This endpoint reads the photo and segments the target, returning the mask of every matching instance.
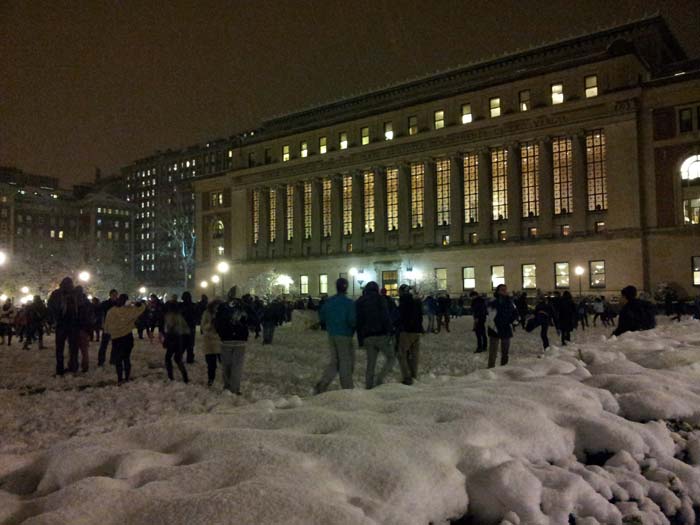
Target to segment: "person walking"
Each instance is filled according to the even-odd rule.
[[[117,382],[119,386],[126,382],[130,381],[131,371],[131,362],[130,358],[134,344],[133,331],[137,318],[144,312],[145,306],[142,302],[132,306],[127,306],[128,295],[122,293],[109,309],[104,324],[104,331],[109,333],[112,344],[111,361],[116,366]]]
[[[428,320],[427,333],[435,333],[435,320],[437,313],[437,302],[431,293],[425,299],[423,303]]]
[[[26,306],[25,318],[26,322],[26,331],[24,341],[23,349],[28,350],[31,344],[37,339],[39,343],[39,349],[44,349],[43,340],[43,327],[48,316],[48,312],[46,306],[39,295],[35,295],[31,303]]]
[[[212,386],[215,380],[217,367],[217,363],[221,361],[221,341],[215,327],[214,322],[217,310],[222,301],[216,299],[206,303],[206,307],[201,317],[200,324],[200,328],[202,335],[202,342],[203,350],[207,367],[208,386]]]
[[[529,308],[527,292],[524,291],[518,294],[514,302],[518,313],[520,327],[526,328],[527,319],[529,312]]]
[[[390,341],[390,337],[392,330],[392,323],[387,301],[379,292],[379,285],[371,280],[364,288],[362,296],[356,300],[356,318],[358,341],[360,347],[364,347],[367,355],[367,365],[365,383],[366,390],[382,384],[387,376],[391,371],[396,361],[395,353]],[[384,363],[379,373],[375,375],[377,359],[380,354],[384,356]]]
[[[494,299],[489,304],[487,308],[487,322],[489,341],[489,345],[488,368],[494,368],[496,363],[499,347],[501,351],[501,366],[505,366],[508,362],[509,358],[510,343],[513,336],[513,323],[517,322],[519,318],[517,309],[508,294],[507,285],[501,284],[496,287],[494,294]]]
[[[78,353],[80,356],[80,368],[84,374],[89,370],[89,345],[90,333],[94,327],[96,314],[93,309],[92,303],[88,300],[81,286],[77,286],[75,290],[78,307],[78,344],[75,354],[71,355],[69,359],[69,370],[74,373],[77,373],[79,365],[78,360]]]
[[[577,309],[570,292],[566,290],[562,295],[557,304],[558,306],[557,314],[558,324],[558,328],[560,331],[562,346],[566,346],[571,340],[571,332],[577,327]]]
[[[325,392],[336,375],[340,376],[341,389],[354,389],[353,378],[355,355],[352,338],[356,325],[356,310],[353,301],[347,297],[348,281],[344,278],[339,278],[336,282],[337,294],[328,299],[319,313],[319,320],[325,324],[328,335],[330,360],[321,378],[315,386],[314,393],[319,394]]]
[[[14,319],[16,315],[16,311],[10,298],[7,298],[4,303],[0,308],[0,345],[4,345],[6,336],[8,346],[11,346],[13,330]]]
[[[487,348],[486,317],[487,319],[487,304],[485,298],[480,295],[475,289],[469,295],[471,302],[471,309],[473,320],[473,330],[475,333],[477,341],[477,347],[474,353],[479,353],[486,352]]]
[[[189,327],[182,313],[182,304],[171,300],[164,305],[164,311],[162,336],[163,346],[166,350],[165,357],[165,365],[168,378],[172,381],[174,380],[173,367],[173,359],[178,368],[182,377],[184,383],[188,383],[189,378],[183,361],[189,338]]]
[[[68,341],[69,352],[69,356],[77,354],[78,350],[79,323],[78,314],[78,303],[72,279],[67,277],[62,280],[58,289],[53,291],[50,296],[48,302],[48,308],[55,323],[56,329],[55,341],[56,361],[56,375],[60,377],[65,374],[64,359],[65,345]]]
[[[402,378],[402,384],[411,385],[418,376],[418,371],[420,347],[420,337],[423,332],[423,311],[421,301],[413,296],[408,285],[402,284],[399,288],[399,315],[398,330],[399,334],[398,351],[398,357]]]
[[[234,286],[228,292],[227,302],[219,305],[214,318],[214,325],[220,340],[223,386],[224,390],[237,395],[242,395],[240,390],[246,350],[246,343],[249,337],[249,326],[253,321],[249,320],[254,316],[253,310],[240,299],[236,297],[236,287]]]
[[[577,330],[579,325],[583,331],[587,327],[589,327],[588,316],[588,305],[585,299],[581,298],[576,306],[577,312]]]
[[[545,352],[550,346],[548,335],[548,328],[553,324],[554,314],[554,310],[552,306],[551,301],[543,296],[540,296],[534,310],[533,328],[539,326],[540,328],[540,336]]]
[[[91,302],[92,306],[95,317],[95,323],[91,330],[90,337],[90,342],[94,341],[99,342],[101,336],[103,321],[100,314],[100,300],[96,297],[92,297]]]
[[[108,311],[116,305],[119,295],[116,289],[112,289],[109,293],[109,298],[101,303],[98,315],[101,316],[103,327]],[[111,340],[111,336],[107,330],[103,328],[102,335],[98,352],[98,360],[97,367],[103,367],[105,362],[107,349]]]
[[[185,342],[186,362],[190,364],[194,363],[194,352],[196,331],[196,327],[198,323],[198,306],[193,301],[190,292],[185,291],[182,295],[182,301],[180,311],[189,329],[189,335],[186,337]]]
[[[275,299],[264,306],[261,317],[263,339],[262,344],[265,345],[272,344],[275,330],[277,326],[282,324],[284,317],[284,307],[280,299]]]
[[[445,293],[440,295],[437,299],[437,331],[439,334],[444,324],[446,332],[450,332],[449,326],[452,302],[448,293]]]
[[[596,321],[600,318],[604,325],[606,324],[602,317],[605,310],[605,306],[603,301],[601,297],[595,297],[592,305],[594,314],[592,324],[593,322],[593,327],[596,327]]]

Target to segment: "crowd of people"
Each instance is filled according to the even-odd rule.
[[[134,329],[140,339],[146,338],[163,346],[166,376],[173,381],[175,366],[183,382],[189,382],[187,365],[194,363],[196,336],[201,335],[196,347],[206,362],[208,386],[213,385],[220,367],[225,391],[239,396],[246,352],[246,342],[252,333],[257,338],[262,335],[262,344],[272,344],[276,327],[291,320],[293,309],[318,310],[318,324],[328,335],[329,362],[314,387],[315,394],[325,392],[338,375],[341,388],[354,388],[355,338],[366,353],[365,388],[371,389],[385,382],[398,362],[401,383],[409,386],[418,378],[421,334],[450,331],[450,318],[468,313],[473,317],[473,329],[476,339],[476,353],[487,352],[489,368],[508,363],[512,338],[517,328],[530,332],[538,329],[544,350],[550,347],[549,330],[555,329],[563,346],[569,344],[573,330],[588,328],[591,315],[593,325],[613,326],[617,316],[617,325],[612,335],[653,328],[655,324],[655,305],[639,298],[635,286],[626,286],[621,293],[619,311],[602,297],[574,299],[569,291],[538,296],[532,304],[524,291],[511,297],[505,284],[497,286],[491,299],[474,291],[454,301],[445,293],[421,297],[407,284],[400,285],[397,301],[375,282],[368,282],[357,301],[348,297],[348,280],[337,279],[335,296],[322,298],[317,305],[311,298],[289,301],[279,296],[266,302],[249,294],[238,297],[236,287],[231,288],[226,298],[209,301],[205,294],[196,303],[189,292],[170,296],[164,301],[154,294],[147,299],[130,301],[128,296],[112,289],[104,302],[89,296],[67,276],[45,302],[39,297],[17,309],[9,298],[0,307],[0,345],[11,344],[14,335],[28,351],[35,342],[44,350],[44,335],[55,331],[56,376],[89,371],[89,343],[98,342],[97,366],[115,365],[118,386],[131,380],[131,354],[134,347]],[[694,317],[700,319],[700,298],[694,302]],[[68,364],[64,359],[68,345]]]

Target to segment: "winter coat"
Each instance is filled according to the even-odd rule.
[[[144,311],[145,307],[143,304],[138,306],[132,306],[114,307],[109,309],[104,325],[104,332],[110,334],[112,340],[131,334],[134,327],[134,324],[139,315]]]
[[[617,328],[612,335],[619,336],[628,331],[637,331],[649,329],[655,327],[655,321],[653,312],[651,311],[653,307],[650,303],[635,298],[627,302],[620,310]]]
[[[437,299],[437,313],[441,315],[445,315],[450,313],[451,303],[451,299],[447,296],[442,296]]]
[[[431,295],[424,300],[424,304],[426,309],[426,314],[431,315],[436,315],[438,306],[437,301]]]
[[[182,314],[176,309],[172,309],[165,314],[164,323],[164,331],[163,346],[166,348],[173,348],[175,349],[184,348],[186,339],[190,336],[191,333],[190,328]]]
[[[247,341],[249,334],[249,329],[250,319],[256,317],[251,308],[245,304],[239,299],[235,299],[228,303],[223,303],[218,306],[213,322],[217,333],[222,343],[233,341]]]
[[[574,330],[577,324],[577,309],[575,303],[570,299],[562,298],[558,302],[557,315],[558,327],[561,331],[570,332]]]
[[[354,302],[344,294],[338,294],[329,298],[324,304],[319,313],[319,318],[320,322],[324,323],[329,336],[340,336],[351,337],[355,331],[356,323],[356,311]]]
[[[50,296],[48,302],[48,308],[51,314],[53,320],[57,326],[68,327],[76,327],[79,325],[78,302],[78,297],[74,290],[63,285],[58,289],[53,291]]]
[[[535,315],[535,326],[549,326],[552,322],[554,318],[554,310],[551,304],[544,301],[537,303],[534,311]]]
[[[214,325],[214,318],[207,309],[205,310],[201,318],[200,326],[202,333],[202,337],[201,339],[203,347],[203,351],[205,355],[216,354],[220,354],[220,343],[221,341]]]
[[[489,336],[504,339],[512,338],[513,334],[512,324],[518,320],[518,312],[511,298],[498,296],[488,304],[487,311],[487,324]]]
[[[183,301],[180,306],[180,312],[185,321],[190,329],[190,331],[194,332],[194,329],[197,323],[198,314],[197,309],[197,305],[192,302],[185,302]]]
[[[476,296],[471,302],[471,311],[475,322],[485,322],[487,315],[487,303],[485,298],[481,296]]]
[[[11,304],[3,304],[0,310],[0,324],[7,325],[13,324],[16,313],[15,307]]]
[[[367,291],[355,302],[358,340],[361,346],[367,337],[389,335],[392,330],[392,325],[387,302],[378,292]]]
[[[81,330],[88,331],[92,330],[96,322],[96,314],[92,304],[84,294],[77,296],[78,308],[78,323]],[[34,312],[34,305],[32,305],[32,315]]]
[[[399,318],[398,329],[400,332],[411,333],[423,333],[423,314],[421,301],[409,294],[400,296],[398,310],[399,308]]]

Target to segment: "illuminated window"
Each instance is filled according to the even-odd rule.
[[[693,256],[691,259],[691,268],[693,276],[693,286],[700,286],[700,256]]]
[[[468,104],[462,104],[461,109],[461,120],[462,124],[467,124],[472,122],[473,120],[472,112],[471,108],[471,104],[467,103]]]
[[[684,181],[696,181],[700,180],[700,155],[693,155],[689,157],[682,163],[680,171],[681,175],[681,179]]]
[[[608,206],[607,199],[607,180],[606,157],[606,138],[602,129],[586,132],[586,159],[587,175],[588,211],[606,210]]]
[[[538,236],[538,228],[536,227],[529,227],[528,230],[528,237],[531,239],[536,239]]]
[[[499,97],[489,98],[489,109],[491,118],[499,117],[501,114],[501,101]]]
[[[308,157],[308,142],[304,141],[300,143],[300,155],[303,159],[304,158]]]
[[[55,230],[51,230],[50,233],[50,238],[55,238]]]
[[[107,238],[108,240],[112,240],[113,238],[113,233],[112,231],[108,231],[107,234]]]
[[[274,242],[276,239],[276,235],[277,227],[276,229],[277,203],[277,191],[273,189],[269,191],[269,238],[270,242]]]
[[[537,217],[539,213],[539,151],[538,144],[534,142],[530,142],[521,144],[521,170],[522,192],[522,216],[526,218],[529,217]]]
[[[361,144],[364,145],[368,145],[370,142],[370,132],[369,127],[362,127],[361,130]]]
[[[344,150],[348,148],[348,144],[347,133],[345,132],[340,132],[339,135],[339,149]]]
[[[438,290],[447,290],[447,268],[435,268],[435,275],[437,287]]]
[[[408,119],[408,130],[409,136],[416,135],[418,132],[417,116],[409,116]]]
[[[597,75],[591,75],[584,78],[585,96],[587,98],[592,98],[598,96],[598,82]]]
[[[572,152],[572,142],[570,138],[554,138],[552,142],[553,162],[554,210],[555,214],[564,214],[573,212],[573,198],[572,183],[573,175]]]
[[[449,234],[445,234],[447,235],[442,235],[442,246],[447,247],[445,246],[449,246],[450,242],[450,238]]]
[[[693,224],[695,225],[700,224],[700,198],[696,198],[694,199],[687,199],[683,201],[684,219],[684,224]]]
[[[324,179],[322,183],[322,217],[323,237],[331,237],[331,199],[332,183],[330,179]]]
[[[210,196],[211,206],[214,207],[218,207],[223,206],[224,202],[223,196],[223,192],[211,192]]]
[[[436,161],[436,188],[437,226],[445,226],[450,224],[450,198],[451,194],[450,179],[450,161],[446,159]]]
[[[304,207],[304,231],[305,239],[310,239],[312,234],[312,183],[307,181],[308,182],[304,182],[303,209]]]
[[[595,229],[596,233],[602,233],[606,232],[606,223],[602,221],[597,221],[595,224]]]
[[[522,268],[522,288],[525,290],[531,290],[537,288],[536,277],[536,265],[532,264],[523,264],[521,268]]]
[[[555,288],[568,288],[570,285],[570,279],[569,262],[556,262],[554,266],[555,266]]]
[[[343,178],[343,234],[348,235],[352,234],[352,175],[345,175]]]
[[[564,99],[563,88],[563,83],[551,84],[551,101],[553,105],[559,104],[563,103]]]
[[[502,242],[506,241],[507,239],[507,231],[504,229],[502,229],[498,231],[498,240]]]
[[[287,240],[289,241],[293,239],[294,229],[294,185],[288,184],[286,188],[286,222]]]
[[[500,265],[501,266],[491,266],[491,279],[492,289],[496,289],[500,284],[505,284],[505,280],[504,273],[505,275],[504,266]]]
[[[411,224],[412,228],[423,228],[424,199],[424,167],[423,163],[411,163]]]
[[[324,136],[319,138],[319,154],[326,154],[327,152],[327,137]]]
[[[283,147],[282,158],[283,162],[289,161],[290,159],[290,146],[288,145],[284,145]]]
[[[326,274],[320,274],[319,277],[319,293],[322,294],[327,294],[328,292],[328,275]]]
[[[519,91],[519,108],[521,112],[529,111],[531,109],[530,94],[530,90]]]
[[[501,220],[508,219],[507,175],[508,164],[507,149],[503,148],[491,150],[492,184],[492,216],[493,220]]]
[[[300,278],[300,293],[303,294],[308,294],[309,292],[309,279],[308,275],[301,275]]]
[[[462,267],[463,275],[463,290],[471,290],[476,288],[475,267]]]
[[[444,112],[444,110],[438,110],[434,112],[434,129],[436,130],[441,129],[445,127]]]
[[[364,229],[365,233],[370,233],[374,232],[375,226],[375,208],[374,199],[375,201],[374,173],[370,171],[363,173],[363,186],[364,208]]]
[[[398,229],[398,168],[388,168],[386,171],[386,183],[387,205],[387,231],[393,231]]]
[[[253,225],[253,243],[257,244],[259,240],[259,229],[260,207],[260,190],[253,190],[253,211],[252,215]]]
[[[571,235],[571,227],[569,224],[565,224],[561,226],[561,234],[563,237],[567,237]]]
[[[591,288],[604,288],[606,285],[605,261],[589,261],[589,273],[590,281],[589,283]]]
[[[478,155],[473,153],[464,154],[463,163],[464,207],[464,219],[465,223],[474,223],[478,221]]]
[[[391,122],[385,122],[384,125],[384,137],[386,141],[392,140],[394,137],[393,127],[393,123]]]
[[[218,246],[217,249],[217,255],[221,256],[224,255],[225,251],[225,250],[224,246]],[[125,240],[128,240],[128,237],[125,237]]]

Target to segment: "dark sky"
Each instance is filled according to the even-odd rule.
[[[690,56],[700,56],[700,0],[690,0],[486,1],[423,0],[281,1],[256,0],[235,2],[61,1],[0,0],[0,165],[14,165],[31,172],[60,177],[65,185],[92,178],[96,165],[108,174],[157,149],[177,148],[221,137],[258,125],[263,119],[455,66],[628,21],[659,10]]]

